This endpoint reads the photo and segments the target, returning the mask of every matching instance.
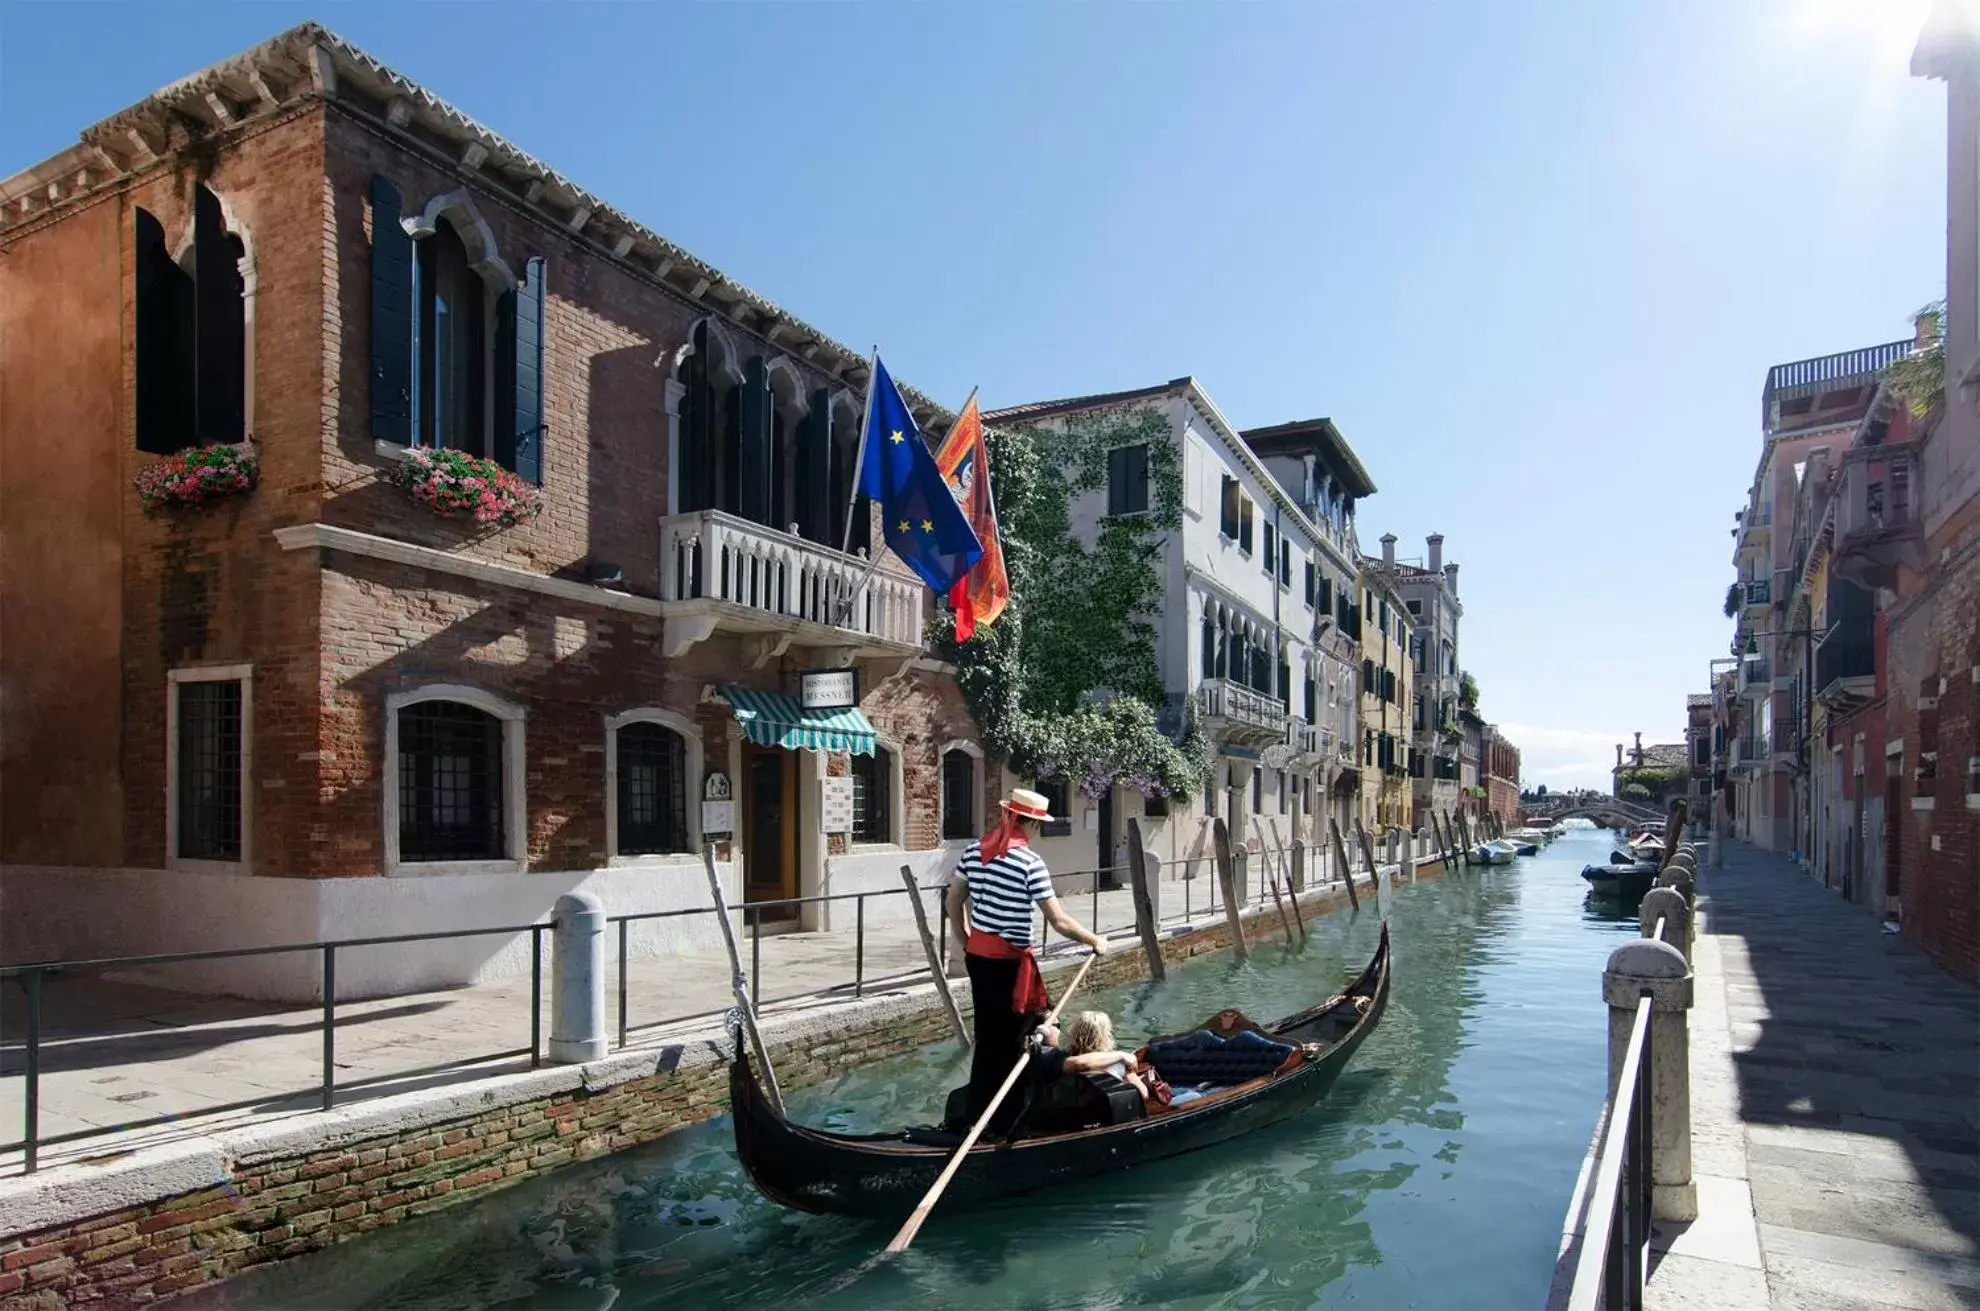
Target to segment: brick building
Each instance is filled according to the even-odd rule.
[[[6,461],[0,808],[6,960],[222,947],[528,922],[581,886],[619,913],[707,903],[698,853],[708,821],[731,895],[749,901],[888,886],[981,827],[993,781],[951,676],[923,655],[926,590],[888,554],[868,578],[869,507],[849,505],[866,361],[638,224],[313,23],[181,82],[82,133],[78,146],[0,185],[0,457]],[[407,452],[439,445],[488,457],[542,490],[540,518],[501,529],[436,516],[390,481]],[[211,505],[143,513],[131,479],[154,460],[191,447],[252,440],[259,486]],[[526,968],[519,942],[479,938],[444,948],[350,953],[338,973],[355,996]],[[240,967],[215,983],[273,995],[309,995],[317,964],[300,956]],[[707,946],[703,919],[642,925],[636,950]],[[802,673],[851,670],[857,704],[841,706],[846,680],[816,679],[800,704]],[[948,417],[912,395],[924,427]],[[790,927],[829,927],[815,906]]]
[[[1520,818],[1520,750],[1495,727],[1488,724],[1483,737],[1480,768],[1485,777],[1485,808],[1508,826],[1517,826]]]

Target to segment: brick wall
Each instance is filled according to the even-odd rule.
[[[237,1164],[226,1183],[0,1239],[0,1311],[44,1311],[51,1306],[145,1303],[379,1228],[453,1206],[568,1163],[634,1147],[725,1112],[727,1065],[718,1060],[596,1088],[582,1086],[453,1119]],[[891,1010],[880,1024],[855,1007],[838,1023],[812,1027],[797,1039],[766,1034],[781,1087],[799,1088],[947,1037],[950,1023],[931,992]],[[1161,941],[1163,959],[1174,962],[1229,947],[1233,935],[1227,920]],[[1145,977],[1147,961],[1139,950],[1118,950],[1089,971],[1087,988],[1117,986]],[[1297,898],[1307,915],[1344,905],[1346,890],[1338,885]],[[1246,936],[1262,938],[1283,932],[1283,921],[1263,906],[1244,919]],[[1060,987],[1077,962],[1061,958],[1047,973]],[[958,999],[969,1009],[966,983]]]
[[[1971,540],[1980,526],[1980,507],[1970,507],[1964,521],[1956,519],[1927,555],[1948,554],[1925,578],[1914,580],[1888,617],[1889,735],[1904,742],[1903,769],[1887,801],[1887,848],[1894,872],[1886,875],[1901,897],[1901,931],[1948,971],[1968,980],[1980,979],[1980,814],[1967,806],[1967,795],[1980,791],[1969,775],[1969,763],[1980,751],[1980,688],[1972,674],[1980,664],[1980,541]],[[1918,775],[1924,753],[1936,751],[1936,761],[1929,778]]]

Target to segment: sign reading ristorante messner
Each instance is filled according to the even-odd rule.
[[[842,709],[856,706],[858,702],[858,678],[854,668],[806,672],[800,675],[800,705],[806,709]]]

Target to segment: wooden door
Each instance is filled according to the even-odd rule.
[[[788,751],[751,747],[745,749],[743,764],[742,818],[745,867],[745,902],[775,901],[798,896],[796,849],[797,821],[796,789],[797,757]],[[796,921],[798,906],[772,906],[749,914],[765,923]]]

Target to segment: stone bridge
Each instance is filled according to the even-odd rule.
[[[1557,803],[1552,797],[1522,808],[1524,813],[1531,816],[1542,816],[1558,820],[1584,818],[1606,827],[1638,826],[1662,823],[1664,815],[1654,808],[1614,797],[1597,797],[1584,799],[1562,799]]]

